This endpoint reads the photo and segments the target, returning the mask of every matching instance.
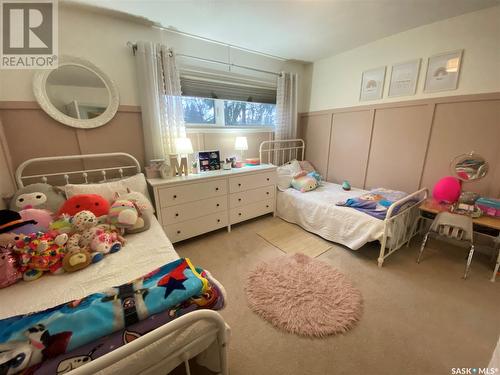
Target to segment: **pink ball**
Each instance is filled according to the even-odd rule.
[[[457,201],[460,195],[461,191],[461,186],[460,181],[456,178],[451,176],[447,176],[439,180],[435,185],[433,191],[433,198],[441,202],[452,203]]]

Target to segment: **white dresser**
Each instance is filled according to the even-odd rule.
[[[227,171],[221,170],[164,179],[147,179],[153,190],[157,216],[159,221],[169,238],[173,243],[208,232],[225,227],[230,231],[232,225],[268,213],[275,212],[276,184],[276,167],[272,165],[262,165],[258,166],[238,168]]]

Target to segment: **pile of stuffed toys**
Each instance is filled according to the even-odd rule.
[[[140,193],[127,190],[126,195],[116,193],[112,202],[99,195],[93,194],[79,194],[65,200],[63,195],[55,188],[48,184],[38,183],[23,187],[11,200],[9,209],[0,210],[0,288],[4,288],[22,279],[26,281],[36,280],[46,273],[56,274],[77,271],[102,260],[108,255],[120,251],[125,244],[124,234],[142,232],[149,228],[153,209],[148,199]]]

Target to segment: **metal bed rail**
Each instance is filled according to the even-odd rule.
[[[305,143],[303,139],[291,139],[287,140],[280,140],[264,141],[260,144],[259,151],[259,157],[262,164],[264,162],[276,165],[282,165],[294,159],[301,161],[304,160],[305,154]]]

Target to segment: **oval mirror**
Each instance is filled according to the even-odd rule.
[[[107,75],[89,61],[71,56],[62,56],[59,61],[58,69],[40,71],[35,74],[33,85],[34,94],[42,109],[54,119],[64,124],[78,128],[94,128],[104,125],[114,117],[118,108],[119,102],[118,92],[114,83]]]
[[[483,157],[478,154],[471,152],[471,153],[459,155],[453,159],[450,165],[452,173],[459,179],[463,181],[473,181],[478,180],[486,176],[488,172],[489,167],[487,161]]]

